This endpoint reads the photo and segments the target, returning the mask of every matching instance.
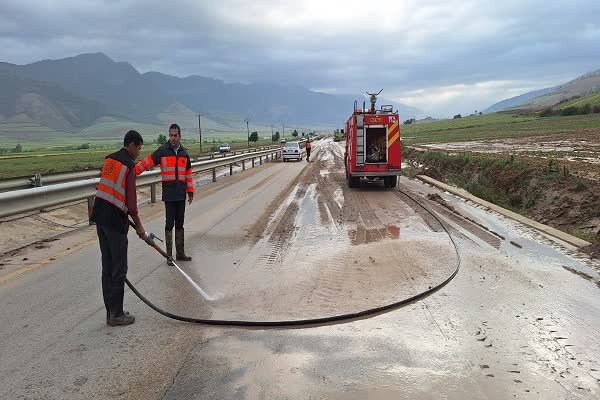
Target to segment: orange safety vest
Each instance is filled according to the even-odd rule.
[[[160,163],[161,173],[161,181],[170,185],[174,184],[178,187],[177,182],[185,183],[185,192],[190,193],[194,192],[193,178],[192,176],[193,172],[192,168],[187,168],[189,157],[187,151],[183,148],[180,149],[179,153],[175,153],[173,149],[167,144],[163,145],[153,153],[147,156],[135,165],[135,172],[137,176],[145,171],[151,169]],[[163,200],[167,200],[171,197],[165,185],[163,185]]]
[[[311,148],[311,142],[306,142],[306,148],[309,149]]]
[[[126,179],[129,168],[120,162],[111,158],[107,158],[104,163],[99,184],[97,186],[97,190],[96,197],[104,200],[112,204],[124,213],[127,213],[126,198]]]
[[[161,167],[161,174],[162,182],[169,182],[173,181],[178,180],[182,182],[186,182],[187,164],[187,157],[165,156],[160,159]],[[191,191],[193,191],[193,186],[191,186]]]

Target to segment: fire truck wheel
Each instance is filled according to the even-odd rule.
[[[397,183],[397,177],[395,176],[387,176],[385,177],[384,178],[384,186],[387,188],[391,188],[396,187]]]
[[[348,181],[348,185],[350,188],[354,188],[359,187],[360,183],[360,177],[349,177]]]

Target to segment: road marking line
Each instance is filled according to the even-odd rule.
[[[56,261],[60,259],[97,241],[97,239],[93,238],[81,243],[75,245],[69,248],[69,250],[64,250],[48,258],[32,264],[26,266],[7,274],[0,277],[0,283],[4,282],[26,272],[36,269],[51,262]]]

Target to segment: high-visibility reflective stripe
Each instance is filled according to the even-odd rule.
[[[104,193],[104,195],[109,196],[115,199],[116,202],[120,202],[125,203],[126,199],[126,197],[113,190],[109,187],[107,187],[101,184],[99,184],[97,188],[99,193],[100,192]]]
[[[123,184],[124,179],[127,168],[123,168],[120,172],[118,177],[117,182],[113,182],[108,179],[109,178],[101,177],[100,182],[100,184],[107,186],[116,191],[124,196],[125,194],[125,188]]]
[[[120,185],[107,179],[102,177],[100,180],[99,185],[103,185],[115,191],[124,196],[125,196],[125,188],[124,188]]]
[[[388,142],[388,147],[389,147],[396,141],[397,141],[400,135],[400,132],[397,132]]]
[[[396,128],[398,128],[399,121],[395,121],[388,129],[388,139],[390,139],[395,133]]]
[[[145,171],[150,169],[154,167],[156,165],[155,164],[151,154],[144,159],[139,162],[135,165],[135,169],[136,175],[138,175]]]
[[[101,198],[114,205],[118,208],[122,210],[123,212],[127,213],[127,208],[124,202],[117,199],[109,194],[104,192],[104,191],[99,190],[96,194],[96,198]]]

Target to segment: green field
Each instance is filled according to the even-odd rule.
[[[106,146],[102,149],[71,151],[58,151],[51,153],[47,151],[37,151],[14,153],[0,157],[0,179],[4,179],[22,176],[32,176],[38,172],[46,174],[79,170],[96,169],[100,168],[106,155],[118,149],[122,145],[116,142],[110,146]],[[218,142],[211,138],[209,143],[203,143],[202,149],[204,153],[218,150],[219,143],[228,142],[234,150],[247,148],[247,142],[245,137],[230,135],[237,140]],[[183,145],[187,148],[192,156],[197,156],[199,152],[199,142],[184,141]],[[159,145],[150,143],[144,146],[141,155],[143,157],[155,150]],[[260,140],[255,143],[250,143],[251,147],[265,146],[273,144],[270,140]],[[212,140],[216,141],[213,145]]]
[[[168,135],[168,125],[162,125],[113,119],[113,120],[97,122],[93,125],[78,132],[59,132],[38,124],[28,123],[0,122],[0,153],[12,151],[19,143],[24,151],[49,152],[73,150],[84,144],[88,144],[90,148],[102,149],[112,146],[120,142],[127,131],[133,129],[141,133],[147,143],[151,143],[161,134]],[[226,130],[220,130],[210,129],[203,125],[203,143],[210,143],[239,142],[245,141],[247,136],[246,124],[238,120],[239,127]],[[271,126],[251,123],[249,127],[250,132],[257,131],[260,138],[271,138]],[[185,140],[198,142],[197,127],[189,128],[182,127],[182,135]],[[332,132],[334,128],[322,127],[308,127],[303,131],[315,130],[322,132]],[[286,126],[286,137],[290,137],[293,130],[297,128],[300,133],[303,128],[295,126]],[[273,132],[278,131],[282,134],[282,126],[273,125]]]
[[[564,134],[577,134],[587,130],[600,128],[600,114],[579,115],[575,116],[545,118],[533,116],[523,116],[501,113],[479,116],[473,116],[450,120],[444,120],[427,123],[402,125],[401,130],[402,141],[409,144],[482,140]]]

